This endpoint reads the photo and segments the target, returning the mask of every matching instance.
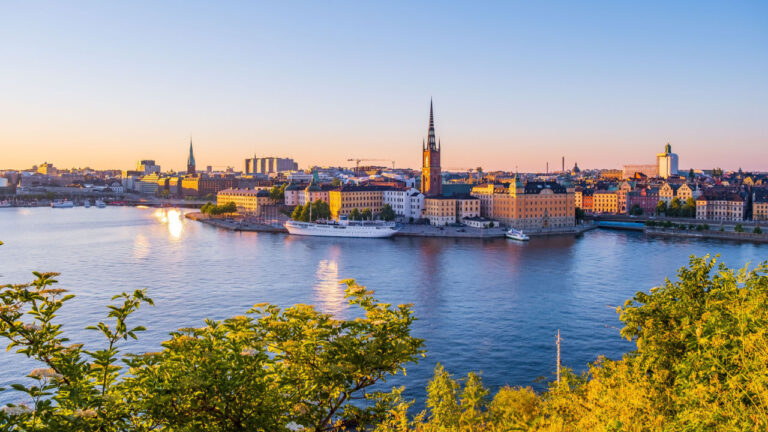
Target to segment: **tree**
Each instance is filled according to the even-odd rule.
[[[691,181],[695,179],[695,174],[693,169],[692,167],[689,171],[688,175],[688,179]]]
[[[334,178],[331,183],[332,186],[335,187],[340,187],[342,184],[342,182],[340,178]]]
[[[667,205],[665,201],[663,200],[659,200],[656,207],[656,213],[657,215],[666,214],[667,212]]]
[[[32,401],[29,407],[10,404],[0,410],[0,423],[5,430],[194,431],[288,431],[293,425],[318,432],[354,428],[364,429],[395,408],[400,392],[368,391],[419,358],[423,351],[423,341],[410,335],[414,319],[410,305],[393,306],[376,301],[372,292],[350,280],[344,281],[349,305],[358,307],[357,319],[343,320],[315,310],[312,306],[298,305],[284,309],[265,303],[256,305],[244,315],[220,321],[208,320],[201,327],[181,329],[172,333],[159,352],[130,355],[121,353],[119,342],[137,336],[144,328],[127,326],[130,315],[143,304],[153,304],[143,291],[115,296],[116,304],[109,306],[108,321],[87,328],[105,335],[104,349],[88,350],[62,336],[62,326],[56,323],[56,312],[74,296],[54,287],[56,273],[36,273],[32,284],[0,286],[0,334],[16,352],[46,365],[31,372],[32,385],[13,384],[9,392],[19,392]],[[124,373],[123,362],[130,368]]]
[[[309,222],[310,220],[310,209],[311,203],[307,202],[302,207],[299,220],[305,222]]]
[[[275,185],[271,188],[269,192],[270,194],[270,198],[278,202],[284,201],[285,197],[285,190],[287,186],[287,183],[284,183],[279,186]]]
[[[696,200],[690,196],[686,201],[682,208],[681,212],[681,216],[686,217],[696,217]]]
[[[755,226],[754,230],[753,228],[753,233],[756,234],[761,234],[763,233],[762,229],[758,226]]]
[[[303,208],[303,206],[298,205],[296,206],[295,206],[291,215],[291,218],[295,221],[301,221],[301,217]]]
[[[359,210],[357,208],[353,208],[350,212],[348,216],[349,219],[352,220],[361,220],[361,214]]]
[[[312,221],[320,219],[327,220],[331,218],[331,213],[330,209],[329,204],[319,199],[312,203]]]
[[[639,216],[643,214],[643,209],[638,204],[634,204],[630,209],[630,215],[634,215]]]
[[[667,215],[673,217],[677,217],[681,215],[682,204],[679,198],[677,197],[676,197],[671,200],[667,210]]]
[[[365,208],[361,211],[360,215],[362,220],[371,220],[373,219],[372,210],[369,208]]]
[[[395,220],[396,215],[390,204],[389,205],[388,203],[383,205],[382,210],[380,214],[381,219],[385,220],[386,221],[391,221]]]
[[[744,229],[742,225],[740,224],[736,224],[734,228],[734,232],[738,232],[739,233],[744,232]]]

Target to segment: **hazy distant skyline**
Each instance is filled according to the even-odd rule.
[[[153,159],[165,169],[184,170],[191,134],[198,168],[232,166],[242,170],[243,159],[252,155],[291,157],[303,168],[313,165],[349,165],[348,158],[394,159],[397,167],[420,167],[420,148],[427,131],[429,100],[434,97],[437,136],[443,141],[443,167],[539,171],[560,169],[561,156],[583,168],[619,168],[624,164],[652,163],[667,141],[680,158],[680,168],[768,170],[768,2],[467,2],[463,3],[295,2],[40,2],[4,3],[0,23],[0,168],[26,168],[47,161],[61,168],[78,167],[131,169],[139,159]]]

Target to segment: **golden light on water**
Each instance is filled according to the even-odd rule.
[[[172,239],[180,239],[183,229],[183,216],[182,212],[176,209],[157,209],[153,214],[155,218],[165,225],[167,225],[169,233]]]

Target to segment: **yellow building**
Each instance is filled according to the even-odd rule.
[[[340,216],[348,216],[351,211],[356,208],[361,211],[367,208],[371,210],[374,215],[381,212],[383,205],[383,192],[388,188],[381,186],[361,186],[347,185],[340,188],[329,191],[328,198],[331,213],[331,217],[338,220]]]
[[[494,213],[492,218],[506,225],[525,230],[538,230],[548,228],[558,228],[571,227],[575,225],[575,202],[574,189],[565,187],[555,182],[528,182],[524,184],[519,181],[514,181],[506,193],[494,194],[494,200],[493,207]]]
[[[217,205],[224,205],[230,202],[234,202],[239,211],[250,213],[261,214],[265,206],[274,205],[275,201],[270,196],[269,191],[265,190],[243,189],[225,189],[217,193]]]
[[[615,214],[619,212],[618,196],[617,191],[610,191],[600,190],[593,193],[593,212],[596,214]]]
[[[768,193],[764,189],[759,191],[753,192],[753,220],[758,221],[764,221],[768,220]]]

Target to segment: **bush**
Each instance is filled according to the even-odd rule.
[[[736,224],[734,228],[734,231],[739,233],[744,232],[744,229],[742,225],[740,224]]]
[[[762,229],[758,226],[755,226],[754,230],[753,228],[753,233],[756,234],[761,234],[763,233]]]
[[[645,225],[651,227],[655,227],[657,225],[656,221],[651,220],[647,220],[645,223]]]

